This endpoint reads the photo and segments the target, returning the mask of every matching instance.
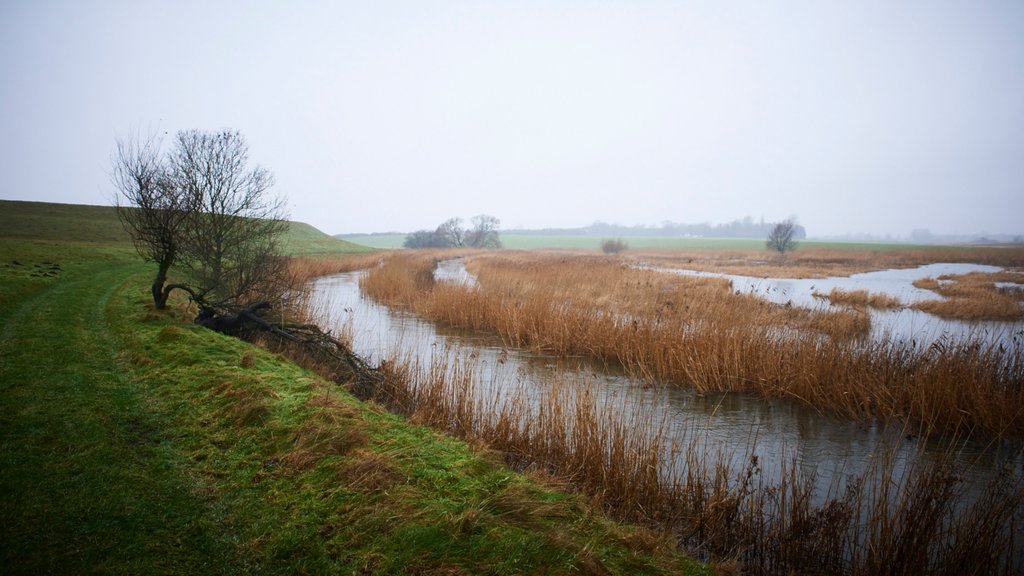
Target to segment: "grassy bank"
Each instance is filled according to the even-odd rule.
[[[0,240],[0,490],[5,495],[0,552],[0,564],[8,574],[73,573],[498,573],[671,573],[704,571],[678,555],[671,540],[607,520],[586,501],[511,472],[496,455],[404,421],[271,353],[192,325],[183,304],[163,314],[151,310],[146,287],[150,267],[137,262],[126,245]]]

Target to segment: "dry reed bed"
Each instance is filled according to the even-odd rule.
[[[898,298],[882,293],[870,293],[866,290],[846,290],[839,288],[834,288],[827,294],[813,293],[814,298],[824,298],[828,300],[833,304],[840,305],[852,306],[856,308],[864,308],[868,307],[882,310],[899,308],[903,305]]]
[[[678,250],[649,250],[629,251],[630,258],[660,266],[759,277],[820,278],[887,269],[908,268],[935,263],[968,262],[1012,268],[1024,266],[1024,247],[946,247],[875,250],[832,249],[803,247],[799,250],[783,255],[766,256],[765,251],[719,250],[710,249]]]
[[[769,304],[752,296],[732,293],[726,283],[713,279],[690,278],[636,269],[613,257],[506,252],[474,255],[467,266],[478,276],[474,287],[434,282],[432,272],[439,254],[397,254],[367,274],[362,283],[363,291],[385,304],[406,308],[445,325],[497,333],[507,344],[564,356],[583,355],[622,365],[634,375],[653,381],[691,386],[698,391],[752,391],[767,396],[788,397],[853,419],[892,418],[914,423],[923,430],[975,430],[998,436],[1024,437],[1024,359],[981,345],[936,345],[921,349],[896,342],[870,343],[859,337],[870,327],[865,313],[854,311],[820,313]]]
[[[585,493],[618,518],[648,524],[674,535],[683,546],[703,559],[738,562],[746,572],[760,574],[877,574],[959,573],[1010,574],[1021,561],[1015,529],[1024,501],[1024,490],[1011,475],[998,476],[974,503],[962,503],[956,470],[918,458],[899,474],[891,451],[883,453],[867,473],[814,503],[813,477],[802,472],[794,461],[776,478],[766,477],[752,448],[743,471],[730,469],[728,455],[707,453],[697,440],[683,446],[674,443],[664,422],[651,417],[624,419],[615,404],[599,401],[589,388],[556,382],[539,400],[520,389],[500,395],[480,394],[473,364],[441,356],[426,367],[413,360],[393,360],[383,365],[384,380],[371,397],[414,420],[501,452],[513,466],[559,480]],[[676,469],[670,477],[662,472]]]
[[[931,300],[913,304],[914,308],[946,318],[966,320],[1024,321],[1024,290],[1010,290],[1000,289],[996,283],[1024,284],[1024,273],[1008,271],[994,273],[971,273],[960,275],[944,275],[937,278],[926,278],[914,282],[914,286],[932,291],[946,298],[946,300]]]
[[[387,253],[372,252],[368,253],[296,257],[289,259],[289,271],[299,286],[315,278],[335,274],[370,268],[377,266],[387,257]]]

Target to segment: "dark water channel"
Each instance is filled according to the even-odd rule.
[[[866,474],[874,457],[887,450],[895,451],[896,479],[909,462],[919,457],[937,461],[951,455],[960,471],[967,494],[977,494],[1003,466],[1024,483],[1024,458],[1017,444],[998,442],[988,445],[969,440],[923,439],[897,429],[851,423],[784,400],[767,400],[753,395],[729,393],[700,395],[675,386],[651,386],[583,359],[560,359],[502,346],[495,337],[463,331],[443,329],[412,314],[383,307],[362,294],[359,287],[360,271],[321,278],[313,282],[314,301],[325,325],[350,337],[356,352],[373,364],[392,357],[419,359],[419,365],[429,369],[432,359],[444,358],[450,366],[461,363],[476,373],[479,394],[506,394],[511,390],[525,390],[528,395],[540,398],[556,383],[587,387],[602,402],[614,402],[615,412],[626,422],[665,422],[673,441],[680,446],[698,446],[703,453],[725,455],[737,475],[743,470],[753,453],[757,455],[766,482],[776,482],[794,459],[804,474],[815,474],[816,499],[823,499],[831,488],[842,487],[849,478]],[[438,280],[474,283],[460,262],[443,262],[435,275]],[[663,473],[668,477],[683,470],[682,454],[674,453],[675,463]]]

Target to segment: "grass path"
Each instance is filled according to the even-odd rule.
[[[5,313],[0,344],[0,390],[4,407],[0,422],[0,488],[6,507],[2,531],[4,572],[41,573],[80,573],[93,571],[194,573],[208,571],[216,563],[233,557],[222,531],[211,530],[218,522],[174,470],[181,466],[173,452],[159,449],[164,422],[148,408],[115,355],[120,346],[107,318],[111,298],[137,266],[119,265],[56,281]]]

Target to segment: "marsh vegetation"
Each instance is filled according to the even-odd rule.
[[[719,561],[735,560],[757,573],[784,573],[796,567],[812,572],[875,573],[884,566],[900,573],[926,566],[935,573],[970,561],[981,571],[1007,572],[1021,567],[1021,458],[1022,368],[1020,353],[959,339],[925,347],[898,340],[865,338],[872,322],[858,295],[841,307],[815,310],[776,304],[752,294],[737,293],[726,279],[669,274],[637,266],[637,259],[570,253],[471,253],[453,267],[450,253],[390,254],[345,281],[390,310],[377,309],[373,324],[381,331],[386,314],[400,319],[405,334],[359,343],[366,333],[349,326],[349,336],[383,362],[386,384],[373,391],[373,398],[399,412],[501,452],[515,466],[548,476],[585,493],[621,517],[645,522],[675,536],[688,550]],[[722,413],[733,398],[766,398],[741,426],[723,426]],[[681,395],[690,403],[713,406],[704,415],[676,410]],[[807,440],[832,435],[836,427],[848,430],[840,444]],[[798,438],[774,439],[790,424],[801,430]],[[347,317],[368,312],[347,303]],[[499,366],[516,365],[513,376],[502,376]],[[417,341],[403,353],[395,341]],[[515,364],[521,353],[540,360]],[[451,344],[454,337],[472,339],[471,344]],[[854,449],[830,455],[844,442]],[[734,437],[717,441],[723,427]],[[869,267],[851,257],[851,268]],[[533,377],[554,370],[559,377]]]

